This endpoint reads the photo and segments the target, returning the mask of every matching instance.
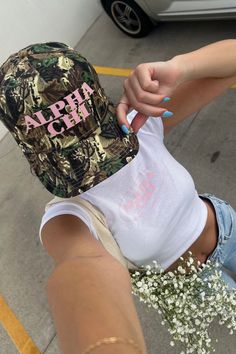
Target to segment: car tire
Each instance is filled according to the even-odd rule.
[[[112,20],[119,29],[129,36],[136,38],[140,38],[145,36],[153,29],[153,24],[149,18],[145,13],[134,1],[130,0],[103,0],[102,3],[106,11]]]

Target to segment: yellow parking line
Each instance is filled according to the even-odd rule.
[[[94,66],[95,69],[98,74],[108,75],[115,76],[120,76],[125,77],[129,76],[132,71],[132,69],[120,68],[107,67],[99,66]]]
[[[5,329],[15,345],[19,352],[19,353],[24,354],[40,354],[40,352],[29,335],[28,334],[20,322],[6,303],[2,296],[0,294],[0,321],[2,325]]]
[[[123,68],[104,67],[102,67],[104,66],[94,66],[95,69],[98,74],[114,76],[117,76],[128,77],[131,73],[133,69]],[[230,87],[236,89],[236,83]]]

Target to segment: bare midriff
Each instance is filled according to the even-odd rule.
[[[184,258],[188,258],[189,253],[187,252],[191,251],[193,255],[201,264],[205,263],[210,254],[213,252],[217,245],[218,235],[218,228],[215,211],[214,207],[208,199],[202,199],[205,204],[206,204],[208,212],[207,220],[204,228],[202,232],[197,239],[191,246],[182,256]],[[166,272],[173,271],[177,268],[180,263],[180,259],[176,260],[171,266],[166,269]]]

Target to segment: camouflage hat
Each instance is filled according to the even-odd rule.
[[[72,48],[64,44],[55,42],[44,43],[31,45],[10,56],[0,69],[0,119],[11,133],[29,162],[31,170],[40,180],[49,192],[59,197],[68,198],[78,195],[88,190],[117,172],[131,161],[137,155],[139,148],[138,138],[132,130],[127,136],[119,126],[114,105],[109,100],[99,82],[98,76],[94,69],[85,58]]]

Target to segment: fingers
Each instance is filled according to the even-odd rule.
[[[144,91],[140,85],[140,84],[137,77],[135,76],[134,76],[129,79],[131,80],[125,80],[124,86],[126,91],[126,95],[128,98],[131,104],[135,103],[131,101],[131,97],[129,97],[129,92],[133,92],[133,96],[134,96],[137,102],[144,103],[155,106],[161,102],[165,96],[166,95],[161,95],[156,93],[152,93],[147,91]],[[157,80],[156,83],[157,87],[159,87],[159,84]]]
[[[146,121],[149,117],[140,113],[137,113],[133,119],[131,125],[134,132],[137,133],[142,126],[144,125]]]
[[[152,63],[147,63],[143,64],[139,64],[135,69],[130,76],[131,81],[133,77],[136,77],[139,83],[139,87],[144,91],[147,91],[151,93],[157,93],[159,88],[159,85],[157,80],[153,80],[154,69],[152,65]]]
[[[124,126],[128,128],[126,129],[133,130],[134,133],[137,133],[139,129],[143,126],[148,118],[148,116],[138,112],[133,119],[130,125],[126,117],[128,113],[130,106],[128,102],[128,98],[127,98],[126,94],[123,94],[118,105],[116,110],[117,116],[118,121],[121,128],[123,125],[123,131],[127,133],[129,132],[124,130]]]
[[[126,117],[128,113],[130,106],[128,99],[125,93],[124,93],[121,98],[120,101],[117,106],[116,111],[118,122],[122,130],[127,134],[130,127],[130,125]],[[126,127],[127,129],[124,128]]]
[[[166,110],[165,108],[158,107],[158,103],[159,104],[164,101],[163,100],[165,96],[143,91],[139,84],[139,83],[136,77],[132,77],[132,79],[130,78],[125,80],[124,84],[125,94],[130,104],[130,106],[135,107],[136,110],[145,115],[158,116],[162,115]]]
[[[169,112],[166,107],[165,103],[169,101],[174,89],[176,85],[176,70],[174,70],[168,62],[157,62],[155,63],[147,63],[138,65],[132,72],[129,77],[125,80],[123,85],[124,89],[124,93],[120,100],[120,102],[117,107],[117,116],[119,124],[121,128],[130,128],[129,123],[126,118],[130,108],[134,108],[138,112],[133,120],[131,124],[132,130],[136,133],[145,122],[149,116],[158,117],[160,116],[168,118],[173,116],[173,112]],[[127,129],[123,131],[128,133]]]

